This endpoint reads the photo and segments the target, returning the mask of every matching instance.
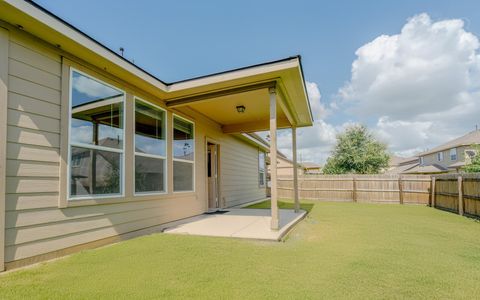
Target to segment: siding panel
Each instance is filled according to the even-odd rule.
[[[59,177],[59,164],[57,163],[34,162],[30,161],[12,160],[7,160],[7,176],[13,177],[16,176],[41,177]]]
[[[9,90],[15,93],[19,94],[33,98],[49,102],[55,104],[60,105],[60,91],[37,84],[14,76],[9,76]]]
[[[41,116],[33,114],[9,109],[8,112],[8,117],[7,124],[19,127],[38,130],[50,132],[55,133],[60,133],[60,120],[47,117]]]
[[[17,60],[41,70],[59,76],[61,75],[61,65],[59,61],[51,57],[46,56],[36,51],[11,41],[10,46],[9,54],[10,58]]]
[[[20,78],[24,79],[49,88],[60,90],[61,81],[59,75],[54,75],[50,73],[33,67],[29,65],[13,59],[9,59],[9,73],[14,76]]]
[[[8,107],[15,110],[44,116],[49,117],[55,119],[60,119],[60,105],[52,104],[48,102],[41,101],[25,96],[11,92],[9,92],[9,96]]]
[[[7,159],[30,160],[34,161],[55,162],[59,162],[60,157],[59,154],[59,150],[56,148],[51,148],[41,147],[33,145],[27,145],[15,143],[8,143],[7,148]]]
[[[42,146],[55,148],[59,148],[60,144],[60,139],[59,134],[52,133],[43,131],[34,130],[21,128],[13,126],[8,126],[7,131],[7,141],[11,142],[32,145]]]

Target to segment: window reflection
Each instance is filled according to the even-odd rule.
[[[156,155],[164,157],[166,156],[165,123],[165,112],[143,103],[137,100],[135,106],[135,151],[138,153],[142,153]]]
[[[102,194],[116,194],[120,193],[120,185],[121,154],[113,152],[77,147],[71,147],[72,162],[70,167],[71,181],[70,192],[72,196],[76,196]]]
[[[174,158],[179,159],[185,160],[189,160],[193,161],[194,157],[194,140],[193,123],[174,117],[173,146]]]
[[[101,82],[72,70],[71,81],[71,95],[70,144],[70,196],[117,194],[121,193],[122,172],[123,136],[124,93]],[[108,151],[109,147],[113,151]]]

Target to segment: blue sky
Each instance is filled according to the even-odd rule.
[[[355,55],[358,49],[383,35],[395,37],[414,16],[426,13],[429,19],[423,18],[421,22],[435,28],[435,23],[447,20],[463,21],[462,25],[446,24],[456,30],[452,36],[461,37],[465,32],[476,37],[480,32],[480,1],[261,1],[84,1],[37,0],[38,3],[112,49],[125,48],[125,56],[161,79],[168,82],[282,58],[298,54],[302,55],[306,80],[311,83],[309,92],[322,94],[313,100],[321,103],[315,132],[321,132],[315,144],[299,141],[305,160],[324,162],[332,145],[334,135],[350,123],[361,122],[366,124],[389,145],[391,152],[402,155],[409,155],[433,146],[472,129],[475,117],[467,123],[448,129],[448,123],[440,124],[437,117],[420,110],[416,115],[415,101],[405,101],[404,107],[398,107],[398,111],[412,111],[412,115],[396,114],[374,101],[379,94],[369,95],[360,84],[371,77],[380,78],[391,76],[391,70],[378,70],[378,65],[368,65],[369,60]],[[457,70],[465,56],[458,54],[467,51],[478,54],[478,46],[473,44],[451,54],[449,45],[458,39],[436,32],[431,35],[432,40],[446,39],[428,58],[443,57],[442,61],[457,60],[458,64],[444,66],[440,71],[448,74],[450,69]],[[385,101],[396,99],[394,106],[404,102],[403,96],[433,105],[433,96],[418,92],[418,83],[404,82],[402,91],[381,91],[381,95],[388,95]],[[427,44],[413,51],[397,51],[399,57],[380,62],[381,66],[391,63],[395,65],[410,61],[417,62],[416,52],[431,47]],[[410,75],[406,74],[400,80],[422,76],[430,78],[439,71],[420,68]],[[422,131],[415,144],[401,142],[402,138],[409,142],[408,136],[399,138],[398,133],[409,131]],[[458,84],[450,98],[477,90],[477,86]],[[405,38],[407,44],[417,41],[412,35],[432,32],[414,22],[413,34]],[[367,51],[364,58],[389,49],[379,42]],[[426,82],[425,90],[451,80],[442,77],[434,82]],[[352,63],[358,58],[360,65],[356,76],[365,78],[352,78]],[[288,155],[288,133],[284,133],[281,144]],[[476,73],[475,62],[462,73]],[[347,86],[354,89],[347,95],[338,92]],[[459,97],[455,102],[458,106],[467,105]],[[398,75],[409,70],[401,69],[393,72]],[[448,104],[443,112],[456,108]],[[373,69],[378,71],[373,75],[369,72]]]

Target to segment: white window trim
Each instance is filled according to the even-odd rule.
[[[263,188],[266,187],[266,175],[267,171],[266,162],[266,153],[263,151],[259,149],[258,148],[258,153],[257,158],[258,162],[257,166],[258,170],[258,174],[260,174],[260,154],[262,154],[263,152],[264,158],[264,162],[263,179],[263,185],[258,182],[259,188]],[[258,179],[259,181],[259,178]]]
[[[172,122],[171,126],[172,134],[171,140],[172,138],[172,161],[175,161],[189,163],[193,164],[193,178],[192,182],[193,188],[192,190],[184,191],[175,191],[174,186],[174,177],[173,175],[174,171],[174,167],[172,164],[172,191],[174,194],[189,193],[195,192],[196,188],[196,138],[197,140],[196,133],[196,125],[194,121],[173,113],[172,116]],[[174,127],[174,122],[175,118],[177,118],[181,119],[190,123],[192,123],[193,127],[193,143],[194,147],[193,156],[193,161],[175,158],[174,149],[174,137],[173,133]]]
[[[441,152],[437,152],[437,161],[443,161],[444,159],[443,151]]]
[[[168,161],[167,156],[168,156],[167,152],[168,136],[169,138],[168,132],[167,111],[159,106],[152,103],[136,96],[134,96],[134,117],[133,140],[133,172],[134,170],[133,179],[133,188],[134,196],[160,195],[168,194],[168,166],[167,168]],[[136,141],[135,137],[136,133],[135,130],[136,122],[135,111],[136,107],[135,105],[137,100],[153,107],[164,112],[165,117],[163,122],[165,127],[165,156],[156,155],[154,154],[140,153],[136,152]],[[164,160],[163,169],[164,174],[163,181],[164,191],[144,192],[136,192],[135,181],[135,162],[136,156],[141,156],[151,158],[162,159]]]
[[[120,88],[107,83],[97,77],[81,71],[73,67],[69,67],[69,89],[68,112],[68,141],[67,185],[67,201],[90,200],[113,198],[121,198],[125,197],[125,135],[126,113],[126,92]],[[99,82],[107,86],[120,91],[123,92],[123,100],[117,102],[123,104],[123,129],[122,150],[118,149],[79,143],[71,143],[72,103],[72,84],[73,72],[75,72]],[[71,184],[71,146],[104,151],[116,152],[121,154],[121,166],[120,193],[116,194],[102,194],[96,195],[74,196],[72,197],[70,188]]]
[[[458,153],[457,148],[453,148],[451,149],[450,150],[450,160],[455,161],[458,159]],[[454,151],[454,154],[452,154],[452,151]],[[455,156],[455,158],[451,158],[454,156]]]

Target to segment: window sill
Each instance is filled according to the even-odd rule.
[[[129,197],[122,196],[116,197],[112,197],[89,199],[83,199],[67,200],[66,206],[62,208],[78,207],[99,205],[116,204],[128,203],[144,201],[149,201],[162,200],[175,197],[174,195],[165,193],[161,193],[163,194],[137,195]]]

